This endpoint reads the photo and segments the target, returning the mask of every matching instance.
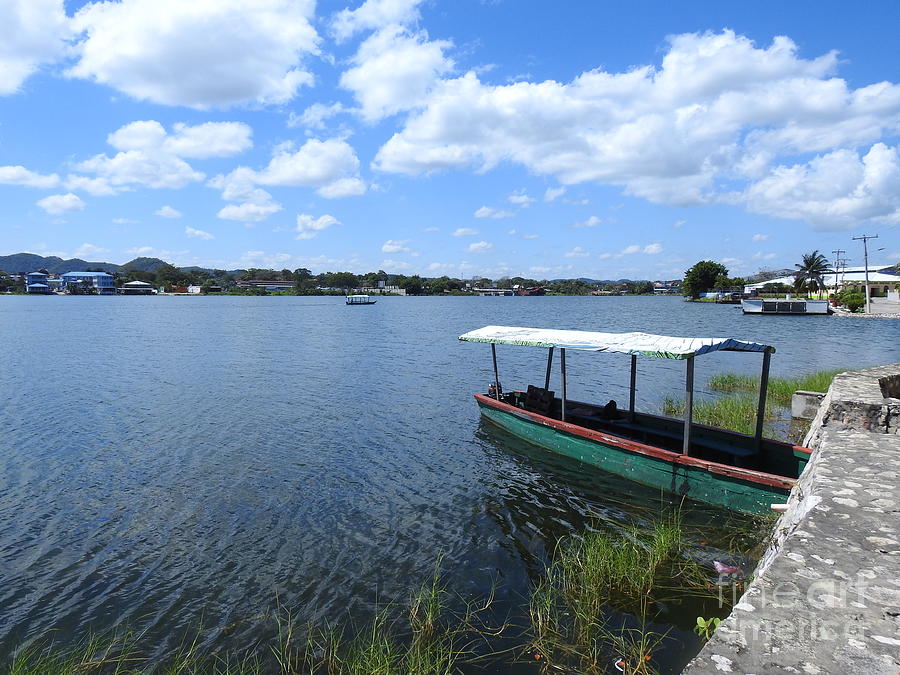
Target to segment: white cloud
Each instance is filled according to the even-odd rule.
[[[173,128],[174,133],[169,134],[161,124],[154,120],[141,120],[124,125],[108,136],[107,141],[115,149],[123,151],[139,150],[150,151],[158,151],[180,157],[193,158],[229,157],[240,153],[252,147],[252,130],[248,125],[238,122],[208,122],[193,126],[182,123],[174,123]]]
[[[422,0],[367,0],[355,10],[345,9],[335,14],[332,20],[332,31],[337,41],[342,42],[359,32],[369,30],[374,30],[392,24],[406,25],[415,21],[419,18],[418,6]]]
[[[365,185],[358,175],[359,161],[353,148],[345,140],[336,138],[324,141],[310,139],[294,153],[288,145],[277,148],[266,168],[260,171],[247,173],[248,178],[257,184],[280,186],[311,187],[318,188],[320,195],[327,198],[363,194],[365,190]]]
[[[0,4],[0,96],[17,92],[25,80],[43,64],[55,61],[62,54],[65,47],[64,39],[68,36],[68,22],[62,0],[6,0]]]
[[[117,218],[113,218],[112,221],[115,224],[135,224],[139,221],[127,218],[119,217]]]
[[[620,251],[615,253],[605,252],[598,256],[600,259],[621,258],[625,256],[641,253],[648,255],[655,255],[663,252],[663,246],[657,242],[643,246],[636,244],[632,244],[627,246]]]
[[[752,257],[757,260],[771,260],[777,257],[777,253],[772,253],[756,252]]]
[[[411,33],[397,25],[389,25],[363,41],[352,60],[353,66],[341,75],[340,86],[352,92],[359,104],[362,117],[369,122],[374,122],[386,117],[422,104],[439,77],[453,68],[453,62],[444,56],[443,50],[452,45],[447,41],[428,41],[426,33]]]
[[[522,238],[528,240],[532,240],[536,239],[540,237],[540,235],[536,234],[524,234],[523,233]]]
[[[335,225],[339,225],[340,221],[328,214],[323,215],[317,218],[306,214],[301,214],[297,216],[297,239],[309,239],[315,237],[320,232]]]
[[[195,158],[227,157],[241,152],[251,146],[252,129],[245,124],[232,122],[208,123],[192,126],[178,123],[173,126],[173,133],[169,134],[161,124],[153,119],[130,122],[108,135],[107,142],[120,152],[111,157],[101,153],[76,165],[79,171],[96,174],[95,179],[71,174],[67,179],[69,189],[83,189],[94,195],[109,195],[136,186],[177,189],[204,178],[204,174],[193,169],[182,157]]]
[[[477,218],[486,218],[499,219],[511,217],[514,215],[512,212],[501,210],[486,206],[483,206],[475,211],[474,216]]]
[[[677,229],[681,228],[685,225],[686,221],[684,220],[678,220],[673,223],[673,227]]]
[[[565,193],[566,189],[565,187],[559,187],[557,188],[547,188],[544,194],[543,198],[545,202],[552,202]]]
[[[469,245],[467,250],[472,253],[484,253],[488,252],[493,249],[493,245],[491,243],[484,241],[478,241],[480,242],[475,242]]]
[[[595,216],[590,216],[589,218],[583,221],[577,222],[573,224],[573,227],[584,228],[590,228],[600,226],[605,222],[603,220]]]
[[[466,236],[474,236],[479,234],[479,231],[471,228],[457,228],[451,235],[457,237]]]
[[[508,197],[508,202],[521,206],[522,208],[526,208],[536,200],[527,195],[524,190],[511,193]]]
[[[76,195],[72,193],[68,193],[49,196],[37,201],[37,205],[50,214],[56,215],[83,210],[86,204]]]
[[[109,185],[118,186],[140,185],[151,188],[181,189],[190,183],[204,179],[204,174],[196,171],[180,158],[168,154],[135,150],[121,152],[112,157],[101,154],[77,164],[78,170],[96,174]]]
[[[194,158],[229,157],[240,153],[252,147],[252,129],[246,124],[238,122],[209,122],[193,126],[180,123],[173,124],[174,133],[165,139],[163,149],[179,157]]]
[[[338,179],[319,188],[316,192],[322,197],[328,199],[332,199],[362,195],[366,193],[367,189],[366,183],[361,179],[357,177],[347,177]]]
[[[582,258],[589,257],[589,252],[580,246],[577,246],[572,249],[564,254],[567,258]]]
[[[224,207],[217,213],[217,217],[222,219],[246,222],[259,222],[282,210],[282,206],[276,202],[262,203],[245,202],[241,204],[230,204]]]
[[[218,217],[223,219],[250,222],[259,222],[282,209],[281,204],[277,203],[267,191],[254,187],[255,174],[252,170],[245,167],[240,167],[227,175],[219,175],[210,180],[206,185],[222,190],[222,198],[228,201],[242,202],[238,204],[229,204],[218,212]]]
[[[768,175],[750,186],[740,198],[751,211],[768,215],[800,219],[811,223],[815,229],[829,231],[849,230],[868,220],[890,224],[900,224],[900,153],[897,148],[876,142],[862,158],[853,150],[839,150],[816,157],[808,163],[777,167]]]
[[[113,187],[107,178],[100,177],[94,178],[73,174],[69,174],[66,178],[64,185],[68,189],[74,191],[82,191],[94,196],[109,196],[118,194],[129,189],[125,186]]]
[[[17,165],[15,166],[0,166],[0,184],[13,185],[46,189],[57,187],[60,182],[59,176],[56,174],[44,175],[33,172],[22,166]]]
[[[180,0],[125,0],[116,3],[101,2],[90,3],[77,12],[72,25],[83,35],[74,48],[79,61],[68,71],[71,76],[85,78],[113,87],[137,99],[169,105],[183,105],[202,109],[245,102],[284,103],[292,98],[300,86],[312,83],[313,76],[302,67],[303,55],[317,53],[318,37],[310,22],[315,6],[311,0],[219,0],[199,3]]]
[[[334,103],[327,106],[320,103],[314,103],[305,109],[302,114],[298,115],[292,112],[289,116],[287,124],[288,127],[303,127],[311,129],[321,130],[325,128],[325,121],[333,117],[346,111],[345,107],[340,103]]]
[[[72,257],[84,259],[108,252],[108,249],[99,247],[89,243],[84,243],[73,252]]]
[[[753,242],[761,242],[766,241],[770,238],[768,234],[755,233],[751,238]]]
[[[430,226],[423,229],[423,232],[436,232],[440,230],[440,228],[434,226]]]
[[[165,205],[156,211],[155,214],[156,215],[164,218],[173,219],[181,218],[183,214],[179,211],[168,205]]]
[[[409,245],[408,247],[409,240],[388,240],[381,247],[382,252],[387,253],[409,252],[410,250]]]
[[[506,162],[518,164],[535,174],[551,176],[564,185],[591,182],[621,186],[626,193],[671,206],[722,202],[745,203],[748,210],[784,217],[801,217],[823,229],[843,227],[853,218],[874,218],[890,224],[897,217],[887,189],[860,177],[852,183],[834,182],[830,190],[815,159],[808,165],[778,167],[779,162],[814,153],[824,153],[818,164],[850,147],[872,147],[854,171],[852,157],[833,157],[831,164],[842,164],[841,172],[863,174],[863,163],[872,180],[888,183],[894,161],[881,141],[900,132],[900,85],[886,82],[854,89],[833,75],[839,63],[834,52],[813,59],[800,58],[796,45],[787,37],[776,37],[769,45],[759,46],[729,31],[672,36],[660,64],[613,73],[598,69],[584,72],[569,82],[519,82],[501,85],[484,84],[474,72],[439,82],[422,110],[415,112],[379,150],[372,166],[379,170],[413,175],[453,168],[486,171]],[[806,178],[821,184],[821,190],[801,187]],[[872,186],[877,194],[863,194]]]
[[[214,239],[214,236],[208,232],[190,227],[185,227],[185,234],[190,238],[196,238],[204,240],[210,240]]]

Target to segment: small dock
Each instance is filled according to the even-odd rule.
[[[770,547],[762,558],[745,593],[705,647],[684,671],[690,675],[732,673],[790,673],[894,675],[900,671],[900,363],[838,375],[821,405],[804,444],[816,450],[788,500],[788,506],[775,527]]]

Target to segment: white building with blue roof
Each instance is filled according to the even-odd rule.
[[[116,294],[116,290],[113,275],[103,272],[72,271],[61,275],[63,289],[71,291],[95,289],[99,295],[112,295]]]
[[[47,294],[51,293],[51,289],[48,283],[48,274],[36,271],[26,274],[26,292],[30,294]]]

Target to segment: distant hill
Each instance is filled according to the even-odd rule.
[[[120,266],[121,270],[133,270],[149,272],[155,272],[162,266],[168,264],[160,258],[142,257],[138,257]]]
[[[121,265],[104,262],[91,262],[76,258],[66,260],[56,256],[42,256],[30,253],[19,253],[0,257],[0,270],[13,274],[24,274],[45,268],[50,273],[61,274],[71,271],[101,270],[111,273],[122,271],[133,270],[147,272],[156,272],[160,267],[169,263],[161,259],[152,257],[139,257]],[[181,268],[186,271],[198,271],[210,274],[214,271],[208,268],[192,266]],[[237,275],[245,270],[228,270],[228,274]]]
[[[89,269],[97,269],[112,273],[118,270],[120,266],[115,264],[102,262],[91,262],[76,258],[65,260],[56,256],[44,256],[28,253],[19,253],[0,257],[0,270],[13,274],[28,273],[42,268],[51,273],[61,274],[72,271],[81,271]]]

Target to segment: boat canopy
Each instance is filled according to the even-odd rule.
[[[460,335],[458,340],[487,343],[608,352],[673,359],[687,359],[691,357],[717,351],[763,352],[774,353],[776,348],[764,344],[719,337],[705,338],[674,337],[637,332],[616,333],[503,326],[488,326]]]

